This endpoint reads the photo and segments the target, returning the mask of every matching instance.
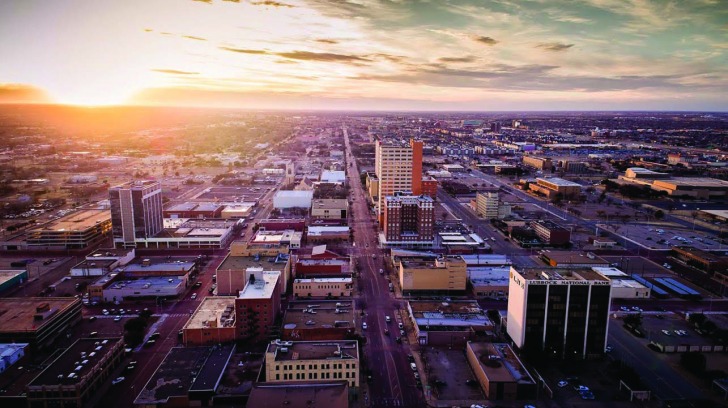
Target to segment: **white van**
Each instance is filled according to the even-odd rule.
[[[416,372],[417,371],[417,367],[415,363],[410,363],[410,368],[411,366],[412,371]]]

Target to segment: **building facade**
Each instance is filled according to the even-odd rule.
[[[152,238],[162,231],[163,225],[162,192],[160,183],[156,181],[135,181],[110,188],[109,193],[111,212],[112,232],[115,245],[125,247],[135,247],[137,238],[145,239]]]
[[[316,381],[321,382],[346,380],[350,387],[359,387],[359,358],[357,341],[331,341],[321,342],[313,341],[287,342],[276,340],[269,343],[265,356],[266,382],[309,382]]]
[[[274,324],[280,312],[280,306],[281,290],[279,284],[280,272],[276,271],[265,272],[258,278],[254,275],[250,275],[248,283],[235,300],[236,322],[237,338],[242,340],[257,341],[265,338]]]
[[[421,192],[422,168],[422,142],[411,140],[408,145],[384,143],[380,140],[376,142],[375,159],[375,171],[378,181],[378,188],[376,206],[379,216],[380,224],[383,223],[384,209],[384,201],[386,197],[393,195],[397,192],[408,193]]]
[[[467,283],[467,265],[461,256],[448,256],[443,258],[439,258],[433,261],[427,260],[406,260],[400,261],[398,271],[400,287],[404,293],[419,291],[465,291]]]
[[[397,246],[428,247],[432,246],[434,239],[434,221],[435,216],[433,200],[427,196],[389,196],[385,198],[382,231],[383,243],[389,246]]]
[[[549,220],[538,220],[532,222],[530,224],[538,237],[545,243],[549,245],[567,245],[570,241],[570,231]]]
[[[511,267],[509,288],[507,322],[507,332],[516,347],[531,355],[545,355],[557,359],[580,359],[596,357],[603,355],[606,345],[608,326],[608,317],[611,304],[611,284],[608,279],[590,269],[527,268],[520,270]]]
[[[293,293],[295,297],[350,297],[352,288],[352,277],[341,277],[339,278],[311,278],[295,279],[293,283]]]

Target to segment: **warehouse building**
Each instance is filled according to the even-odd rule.
[[[268,346],[265,355],[266,382],[294,382],[298,383],[315,381],[322,382],[346,380],[350,387],[359,387],[359,353],[357,341],[287,341],[274,340]]]
[[[533,378],[508,344],[472,342],[468,341],[466,345],[466,358],[488,400],[515,400],[532,399],[536,397],[537,385]]]

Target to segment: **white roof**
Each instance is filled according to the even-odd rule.
[[[344,171],[335,171],[325,170],[321,172],[320,181],[335,182],[344,182],[346,178]]]
[[[295,190],[281,190],[276,192],[275,196],[279,198],[285,197],[290,198],[302,198],[313,199],[313,191]]]

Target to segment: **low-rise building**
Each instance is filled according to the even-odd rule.
[[[0,373],[2,373],[20,360],[25,354],[26,349],[29,344],[27,343],[0,343]]]
[[[425,301],[410,301],[407,305],[408,314],[415,327],[415,334],[420,345],[457,346],[462,346],[468,341],[474,339],[477,334],[482,334],[493,329],[494,325],[486,315],[476,301],[453,301],[447,302]]]
[[[261,247],[265,248],[278,247],[283,247],[291,249],[295,249],[300,248],[303,238],[303,233],[295,230],[281,230],[277,231],[273,230],[258,230],[248,243],[248,246],[252,248]]]
[[[485,267],[477,266],[477,267],[467,267],[468,278],[474,295],[480,297],[499,299],[504,299],[508,296],[509,277],[510,267],[506,266],[490,267]]]
[[[478,216],[489,220],[494,218],[499,219],[503,219],[511,214],[511,206],[507,203],[501,203],[498,192],[478,192],[476,195],[476,211]]]
[[[273,204],[274,208],[281,210],[296,208],[310,208],[313,198],[313,191],[289,190],[280,190],[273,196]]]
[[[445,249],[447,254],[452,255],[456,255],[472,254],[476,252],[491,252],[491,246],[485,242],[485,240],[475,233],[464,233],[452,231],[443,231],[438,233],[436,241],[437,245]]]
[[[290,302],[284,315],[282,336],[284,340],[307,341],[340,340],[344,340],[355,335],[356,330],[353,304],[349,301],[331,302],[319,302],[311,303],[311,301],[299,302]]]
[[[209,406],[212,398],[219,386],[226,368],[235,350],[235,344],[224,344],[220,346],[177,347],[171,348],[164,359],[139,393],[133,404],[140,407],[158,407],[165,408],[199,406]]]
[[[237,295],[245,286],[249,281],[251,275],[255,275],[259,279],[264,272],[280,272],[280,284],[282,293],[286,293],[291,274],[291,259],[288,255],[284,255],[276,253],[269,255],[254,255],[250,256],[234,255],[236,252],[231,247],[231,252],[218,267],[216,271],[216,289],[218,295],[231,296]]]
[[[77,277],[102,276],[108,273],[118,267],[131,263],[135,256],[135,251],[133,248],[129,249],[122,249],[108,248],[106,249],[100,249],[86,256],[85,260],[73,266],[70,271],[71,276]]]
[[[325,170],[321,172],[319,180],[323,183],[344,184],[346,181],[346,176],[345,171],[333,170]]]
[[[552,159],[548,158],[545,158],[533,156],[523,156],[522,160],[524,165],[531,167],[535,169],[540,170],[551,171],[553,167]]]
[[[421,259],[419,260],[411,259],[399,261],[398,272],[399,283],[403,293],[410,293],[420,291],[455,293],[465,291],[467,280],[467,266],[464,260],[459,256],[447,256],[447,257],[435,259],[434,261]]]
[[[198,202],[186,202],[172,205],[163,210],[163,214],[164,218],[220,218],[224,207],[219,203],[208,202],[204,203]]]
[[[19,285],[28,280],[28,272],[25,270],[0,270],[0,294],[15,287]]]
[[[537,178],[535,183],[529,183],[529,189],[550,199],[555,198],[560,194],[562,198],[566,199],[573,198],[577,198],[581,193],[581,185],[564,179],[553,177],[548,178]]]
[[[203,300],[182,329],[183,334],[182,339],[185,346],[196,346],[211,345],[231,342],[236,340],[235,313],[235,296],[207,296]]]
[[[313,201],[310,214],[312,218],[329,219],[346,219],[348,215],[348,200],[344,199],[315,199]]]
[[[466,345],[466,358],[488,400],[513,400],[532,399],[536,397],[537,385],[533,378],[508,344],[472,342],[468,341]]]
[[[583,253],[576,251],[541,250],[539,254],[540,259],[548,265],[552,267],[568,268],[610,267],[610,262],[592,253]]]
[[[728,181],[711,178],[698,178],[677,177],[665,180],[655,180],[650,187],[654,190],[666,192],[668,196],[687,197],[706,200],[713,199],[721,199],[728,196]]]
[[[259,408],[272,408],[276,407],[297,408],[323,407],[330,408],[349,408],[349,390],[348,381],[322,383],[318,382],[301,384],[296,382],[288,383],[260,383],[254,384],[247,402],[247,406]]]
[[[67,330],[82,320],[81,311],[82,306],[80,300],[75,298],[0,298],[0,343],[29,343],[34,348],[45,348],[51,346],[58,336],[64,335]]]
[[[357,341],[326,341],[322,342],[314,341],[284,341],[276,340],[269,344],[265,354],[266,382],[294,382],[298,383],[309,382],[347,381],[350,387],[359,387],[359,354]]]
[[[293,286],[293,293],[296,298],[302,297],[313,298],[324,297],[329,298],[350,297],[353,284],[351,277],[330,277],[328,278],[300,278],[294,279]]]
[[[592,267],[591,269],[610,281],[612,286],[611,295],[612,299],[649,299],[651,294],[651,289],[642,284],[629,275],[616,268],[610,267]]]
[[[349,241],[350,235],[350,228],[347,226],[309,226],[306,235],[308,242],[314,244],[326,242],[342,242]]]
[[[421,194],[429,197],[436,200],[438,183],[437,180],[432,177],[424,176],[421,181]]]
[[[26,387],[28,407],[52,407],[57,406],[77,408],[88,406],[98,391],[102,389],[104,382],[113,375],[114,370],[122,363],[124,350],[122,338],[85,338],[77,340],[54,360],[35,378]]]
[[[547,245],[556,246],[568,245],[570,242],[571,231],[549,220],[537,220],[531,222],[530,225],[539,239]]]

